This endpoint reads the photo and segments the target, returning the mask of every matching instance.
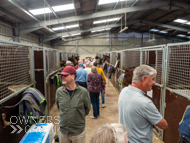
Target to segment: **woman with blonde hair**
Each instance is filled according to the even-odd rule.
[[[93,134],[91,138],[90,143],[129,143],[128,140],[128,133],[124,126],[122,124],[116,123],[112,123],[114,124],[105,124],[101,126],[96,130],[95,131]]]

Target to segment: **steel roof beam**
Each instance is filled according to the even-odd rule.
[[[66,39],[66,41],[61,41],[55,44],[56,45],[60,45],[66,42],[76,40],[80,40],[81,39],[95,37],[104,35],[109,32],[107,31],[104,32],[95,34],[82,37],[82,36],[79,37]]]
[[[147,21],[143,20],[142,23],[144,23],[157,26],[167,28],[176,30],[186,32],[190,31],[189,30],[189,29],[176,26],[169,25],[165,24],[157,23],[149,21]]]
[[[81,30],[70,31],[71,36],[73,34],[74,34],[86,32],[95,31],[108,28],[117,27],[121,25],[119,24],[112,24],[108,25],[95,27],[89,29]],[[65,32],[60,32],[62,33],[57,33],[49,36],[44,39],[44,42],[46,42],[57,38],[62,36],[66,36],[69,35]]]
[[[79,16],[74,16],[63,18],[51,20],[47,23],[46,23],[43,21],[33,23],[23,24],[20,25],[20,29],[22,30],[31,29],[31,31],[34,27],[34,29],[39,28],[39,29],[43,27],[44,26],[53,25],[63,23],[73,22],[78,21],[90,19],[101,17],[112,15],[115,15],[125,13],[140,11],[145,10],[157,8],[165,6],[169,5],[168,4],[167,2],[158,2],[160,3],[145,4],[145,5],[130,7],[119,9],[106,11],[96,12],[92,14],[88,14]]]

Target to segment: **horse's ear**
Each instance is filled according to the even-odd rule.
[[[126,67],[122,68],[126,71],[124,72],[128,72],[130,70]]]

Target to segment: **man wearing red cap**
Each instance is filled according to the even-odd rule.
[[[66,66],[61,73],[58,74],[62,76],[62,80],[63,86],[57,89],[56,94],[56,102],[59,112],[60,119],[59,124],[59,142],[62,143],[84,143],[86,142],[85,135],[85,116],[89,113],[91,105],[89,104],[91,103],[89,93],[86,89],[80,86],[76,83],[75,84],[76,70],[71,66]]]

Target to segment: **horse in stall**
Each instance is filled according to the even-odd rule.
[[[133,70],[134,72],[135,67],[131,67],[127,68],[125,66],[124,70],[125,70],[123,81],[122,84],[122,88],[123,88],[129,85],[130,84],[132,84]]]
[[[110,63],[110,57],[106,55],[103,55],[103,59],[102,57],[103,62],[108,61],[106,62]]]
[[[72,54],[72,57],[68,57],[68,60],[72,62],[73,62],[74,66],[79,64],[78,63],[78,62]]]
[[[62,60],[60,62],[60,67],[65,67],[66,61]]]
[[[106,55],[103,55],[102,62],[104,63],[103,67],[103,71],[104,70],[107,72],[108,65],[104,62],[107,61],[109,64],[110,60],[110,57]]]

